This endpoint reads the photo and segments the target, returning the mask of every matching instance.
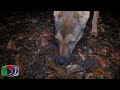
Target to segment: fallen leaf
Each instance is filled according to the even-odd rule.
[[[82,79],[82,78],[79,72],[77,74],[76,72],[74,76],[75,78],[76,79]]]
[[[85,79],[96,79],[93,73],[87,73],[85,77]]]
[[[114,57],[120,56],[118,55],[120,54],[116,52],[115,54],[115,52],[110,54]]]
[[[76,64],[71,64],[67,66],[66,69],[69,73],[73,73],[83,71],[81,70],[85,70],[78,65]]]
[[[109,67],[109,63],[105,57],[106,56],[98,55],[97,56],[99,61],[100,67],[100,68],[105,69],[107,68],[105,67]]]
[[[56,77],[55,73],[52,73],[48,74],[48,76],[44,79],[56,79]]]
[[[93,71],[94,76],[98,79],[111,79],[111,75],[110,72],[103,71],[101,68],[97,68],[97,69]]]
[[[46,61],[47,64],[50,68],[55,69],[57,68],[57,65],[51,60]]]
[[[120,60],[118,60],[112,59],[111,61],[116,64],[119,65],[120,65]]]
[[[106,56],[107,51],[108,53],[108,48],[101,48],[98,50],[98,54]]]
[[[7,47],[9,49],[16,50],[16,45],[14,40],[9,40]]]
[[[74,73],[74,75],[75,79],[84,79],[84,78],[86,74],[86,70],[82,70],[82,71]]]
[[[41,44],[43,47],[47,45],[48,45],[48,41],[47,38],[42,38]]]
[[[56,78],[57,77],[61,79],[66,79],[68,76],[68,72],[64,69],[63,69],[52,61],[51,59],[50,61],[46,61],[47,65],[55,71]]]
[[[63,79],[67,79],[68,77],[68,72],[64,69],[58,68],[55,70],[55,74],[58,78]]]
[[[81,59],[82,57],[82,60],[85,60],[86,58],[86,54],[82,53],[80,49],[78,49],[78,54]]]

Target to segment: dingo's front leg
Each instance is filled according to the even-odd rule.
[[[95,36],[96,38],[98,35],[98,31],[97,30],[98,26],[98,22],[99,16],[100,11],[94,11],[94,13],[92,23],[92,29],[91,34]]]

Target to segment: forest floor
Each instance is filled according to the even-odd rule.
[[[102,14],[101,13],[101,17],[99,21],[99,25],[98,30],[99,34],[97,38],[94,37],[90,35],[91,27],[92,15],[88,22],[85,31],[84,35],[80,41],[79,41],[74,50],[71,56],[70,61],[69,63],[63,66],[58,65],[56,61],[56,59],[59,55],[58,50],[58,44],[56,38],[55,40],[54,21],[53,12],[51,11],[31,11],[23,12],[25,11],[20,11],[18,12],[10,12],[9,14],[1,16],[0,27],[0,68],[5,65],[15,65],[19,66],[20,72],[18,77],[16,78],[21,79],[74,79],[119,79],[120,77],[120,17],[113,17],[113,16],[110,11]],[[0,79],[7,78],[0,75]]]

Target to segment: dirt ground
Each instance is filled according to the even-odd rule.
[[[105,12],[101,12],[101,16],[99,20],[99,25],[98,29],[99,33],[99,37],[96,38],[90,35],[91,27],[92,15],[87,24],[84,35],[75,48],[68,63],[67,64],[62,66],[58,65],[56,61],[58,57],[59,53],[58,52],[58,48],[59,46],[57,42],[59,42],[55,39],[54,22],[53,11],[12,11],[10,12],[5,13],[5,12],[0,14],[1,15],[0,19],[0,68],[5,65],[18,65],[20,69],[20,73],[19,77],[16,78],[19,79],[119,79],[120,77],[120,23],[120,16],[109,11]],[[1,80],[2,79],[7,78],[0,75]]]

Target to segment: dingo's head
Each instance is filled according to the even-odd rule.
[[[66,63],[66,62],[69,58],[72,52],[78,41],[82,38],[84,30],[85,27],[90,15],[90,12],[88,11],[54,11],[55,25],[56,33],[56,37],[55,35],[56,39],[60,40],[59,41],[59,52],[60,56],[58,60],[58,63],[62,65]]]

